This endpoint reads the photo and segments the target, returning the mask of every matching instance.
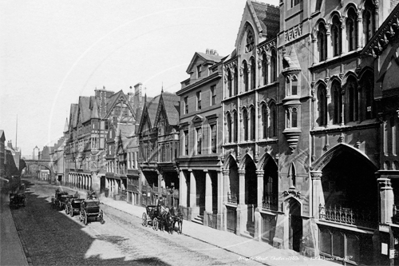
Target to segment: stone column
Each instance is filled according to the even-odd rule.
[[[245,171],[244,169],[240,169],[238,170],[239,176],[239,199],[238,204],[243,205],[245,204]]]
[[[332,47],[333,49],[331,34],[331,26],[330,24],[326,24],[326,41],[327,51],[326,58],[327,60],[333,57],[333,52]]]
[[[264,171],[262,170],[258,170],[256,171],[257,179],[257,207],[255,211],[255,236],[254,234],[255,239],[259,240],[260,242],[262,235],[262,217],[260,213],[260,211],[262,208],[263,195],[264,185]]]
[[[187,207],[187,185],[185,175],[183,171],[184,170],[180,170],[179,177],[179,201],[181,206],[186,207]]]
[[[312,201],[313,217],[319,220],[319,216],[320,204],[322,204],[324,208],[324,202],[320,202],[320,198],[323,198],[323,193],[321,181],[322,172],[320,171],[311,171],[310,174],[311,174],[312,182],[312,190],[313,194],[312,197]]]
[[[196,180],[193,172],[190,168],[189,172],[190,176],[190,207],[195,207],[197,206],[196,199]]]
[[[218,230],[223,230],[223,207],[224,191],[223,186],[224,188],[223,176],[221,170],[217,171],[217,212],[218,216],[217,227]]]
[[[205,173],[205,211],[208,213],[213,213],[213,207],[212,190],[212,183],[210,175],[208,171],[209,170],[203,170]]]
[[[363,47],[362,42],[363,44],[363,37],[364,35],[363,30],[362,13],[363,9],[359,9],[357,12],[357,26],[358,30],[357,39],[357,48],[359,48]]]
[[[348,49],[347,33],[346,30],[346,17],[342,16],[340,20],[341,24],[341,54],[343,54],[347,53]]]
[[[228,201],[228,193],[230,193],[230,187],[229,172],[231,172],[227,169],[223,169],[223,190],[222,201],[223,203],[227,203]]]
[[[376,180],[379,184],[380,202],[380,220],[381,224],[388,224],[392,223],[393,210],[394,206],[394,199],[393,188],[392,188],[390,179],[384,176],[382,176]]]
[[[260,210],[262,208],[262,204],[264,191],[264,171],[262,170],[258,170],[256,171],[257,179],[257,205]]]

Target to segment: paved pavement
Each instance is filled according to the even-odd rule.
[[[0,216],[1,229],[0,234],[0,243],[1,247],[0,252],[0,265],[5,266],[10,266],[15,265],[20,266],[29,265],[22,245],[16,229],[9,205],[8,193],[6,189],[4,189],[4,183],[2,180],[0,183],[1,189]]]
[[[303,256],[292,250],[288,250],[276,249],[267,243],[258,241],[235,235],[235,234],[215,229],[184,220],[183,223],[183,234],[185,235],[210,244],[239,255],[241,260],[246,260],[251,259],[272,266],[282,266],[291,264],[298,266],[334,266],[338,264],[329,261],[317,258],[310,258]],[[1,230],[1,265],[28,265],[28,263],[21,244],[8,206],[3,207],[4,202],[2,197]],[[100,198],[101,203],[135,216],[141,218],[145,208],[140,206],[135,206],[123,201],[118,201],[104,197]],[[82,197],[86,197],[86,191],[79,191]],[[9,244],[3,248],[4,241]],[[37,180],[29,180],[35,182]]]
[[[328,266],[332,265],[336,266],[337,264],[327,260],[305,257],[292,250],[285,250],[275,248],[268,243],[257,241],[243,237],[227,232],[218,230],[191,222],[184,220],[183,223],[183,234],[188,236],[213,245],[220,248],[224,249],[239,255],[242,260],[251,259],[272,266],[280,266],[292,264],[298,266]],[[141,218],[145,208],[140,206],[135,206],[123,201],[116,201],[112,199],[101,196],[100,201],[104,204]]]

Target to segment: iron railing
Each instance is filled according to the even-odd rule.
[[[340,206],[323,206],[321,203],[319,206],[319,216],[320,220],[330,221],[343,224],[361,226],[365,227],[374,228],[377,223],[377,218],[375,214],[374,216],[370,210],[348,208]]]

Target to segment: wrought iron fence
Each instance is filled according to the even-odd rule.
[[[227,202],[230,203],[234,204],[238,204],[238,200],[237,195],[236,193],[227,193]]]
[[[340,206],[323,206],[321,203],[319,206],[319,218],[322,220],[330,221],[339,223],[344,224],[360,226],[369,227],[373,228],[376,226],[377,218],[378,217],[374,217],[371,211],[362,209],[357,210]]]

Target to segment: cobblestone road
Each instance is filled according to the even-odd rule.
[[[85,226],[80,222],[78,216],[70,217],[63,212],[51,208],[50,200],[55,190],[55,186],[45,184],[39,185],[28,184],[27,197],[28,201],[27,207],[12,210],[16,226],[30,261],[34,265],[202,265],[261,265],[257,262],[240,260],[238,255],[183,235],[171,234],[142,227],[140,219],[107,206],[101,205],[105,213],[105,225],[95,221]]]

